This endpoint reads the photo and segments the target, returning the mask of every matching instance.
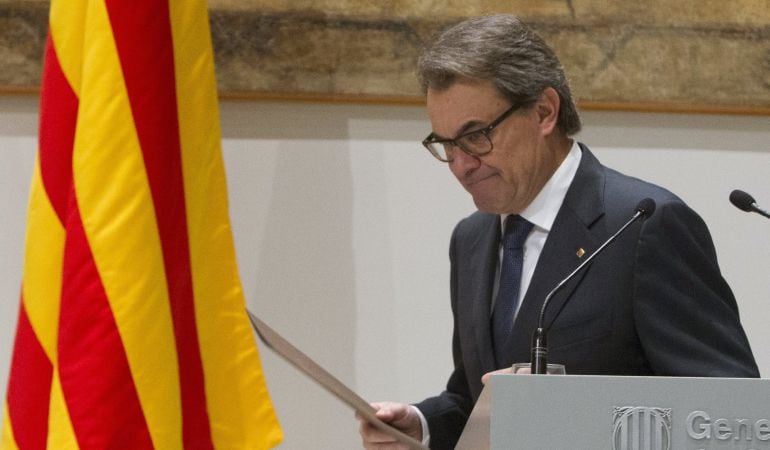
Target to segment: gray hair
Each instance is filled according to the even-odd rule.
[[[513,103],[525,108],[533,105],[545,88],[551,87],[557,91],[560,99],[560,106],[557,126],[567,136],[577,133],[581,127],[580,119],[562,66],[554,52],[540,36],[514,16],[501,14],[468,19],[457,24],[443,32],[423,53],[418,62],[420,82],[424,93],[429,89],[442,90],[449,88],[455,81],[462,78],[492,81],[500,92]]]

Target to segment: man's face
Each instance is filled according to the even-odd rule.
[[[518,213],[525,209],[536,196],[558,166],[561,161],[555,151],[546,145],[546,137],[554,130],[553,125],[544,120],[545,112],[539,102],[534,107],[515,112],[499,124],[489,135],[494,148],[489,154],[479,157],[471,156],[455,147],[452,161],[448,163],[451,171],[473,198],[478,210],[495,214]],[[444,90],[427,90],[427,109],[434,134],[444,138],[453,138],[459,134],[485,127],[512,105],[501,95],[491,81],[471,81],[461,80]]]

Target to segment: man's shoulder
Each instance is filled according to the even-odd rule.
[[[666,188],[645,180],[629,175],[627,175],[611,168],[605,168],[606,179],[605,192],[605,199],[611,207],[613,202],[619,202],[624,205],[627,201],[640,200],[644,198],[650,198],[656,201],[656,203],[682,203],[681,198]]]
[[[594,180],[601,180],[598,192],[601,192],[601,196],[605,213],[612,214],[616,212],[625,217],[629,209],[634,207],[641,199],[650,198],[659,205],[670,204],[677,204],[684,205],[683,200],[678,196],[666,188],[651,182],[606,166],[598,161],[590,152],[586,152],[587,147],[583,146],[584,154],[588,153],[590,159],[588,173],[602,173],[597,179],[595,175],[586,175]]]
[[[667,189],[663,187],[653,183],[622,172],[611,167],[605,165],[597,159],[585,144],[579,143],[583,153],[583,160],[581,166],[584,171],[583,176],[596,179],[597,174],[601,174],[599,179],[602,179],[604,194],[607,197],[615,197],[627,199],[632,197],[647,196],[655,200],[670,201],[682,201],[677,196]],[[587,181],[583,179],[579,181]]]
[[[476,211],[460,220],[455,228],[466,230],[474,230],[480,228],[486,228],[499,222],[500,215]]]
[[[456,225],[453,231],[452,236],[453,241],[465,241],[469,239],[475,242],[483,236],[493,236],[495,230],[499,231],[500,216],[496,214],[492,214],[479,211],[476,211],[461,219]]]

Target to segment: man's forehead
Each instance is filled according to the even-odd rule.
[[[431,89],[427,90],[427,105],[428,115],[435,134],[447,139],[478,126],[487,124],[500,113],[500,109],[508,103],[491,82],[469,81],[467,82],[455,82],[447,88],[438,90]]]

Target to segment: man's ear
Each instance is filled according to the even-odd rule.
[[[541,94],[535,106],[539,121],[541,132],[545,135],[551,135],[557,126],[560,107],[560,99],[558,94],[555,89],[547,86]]]

